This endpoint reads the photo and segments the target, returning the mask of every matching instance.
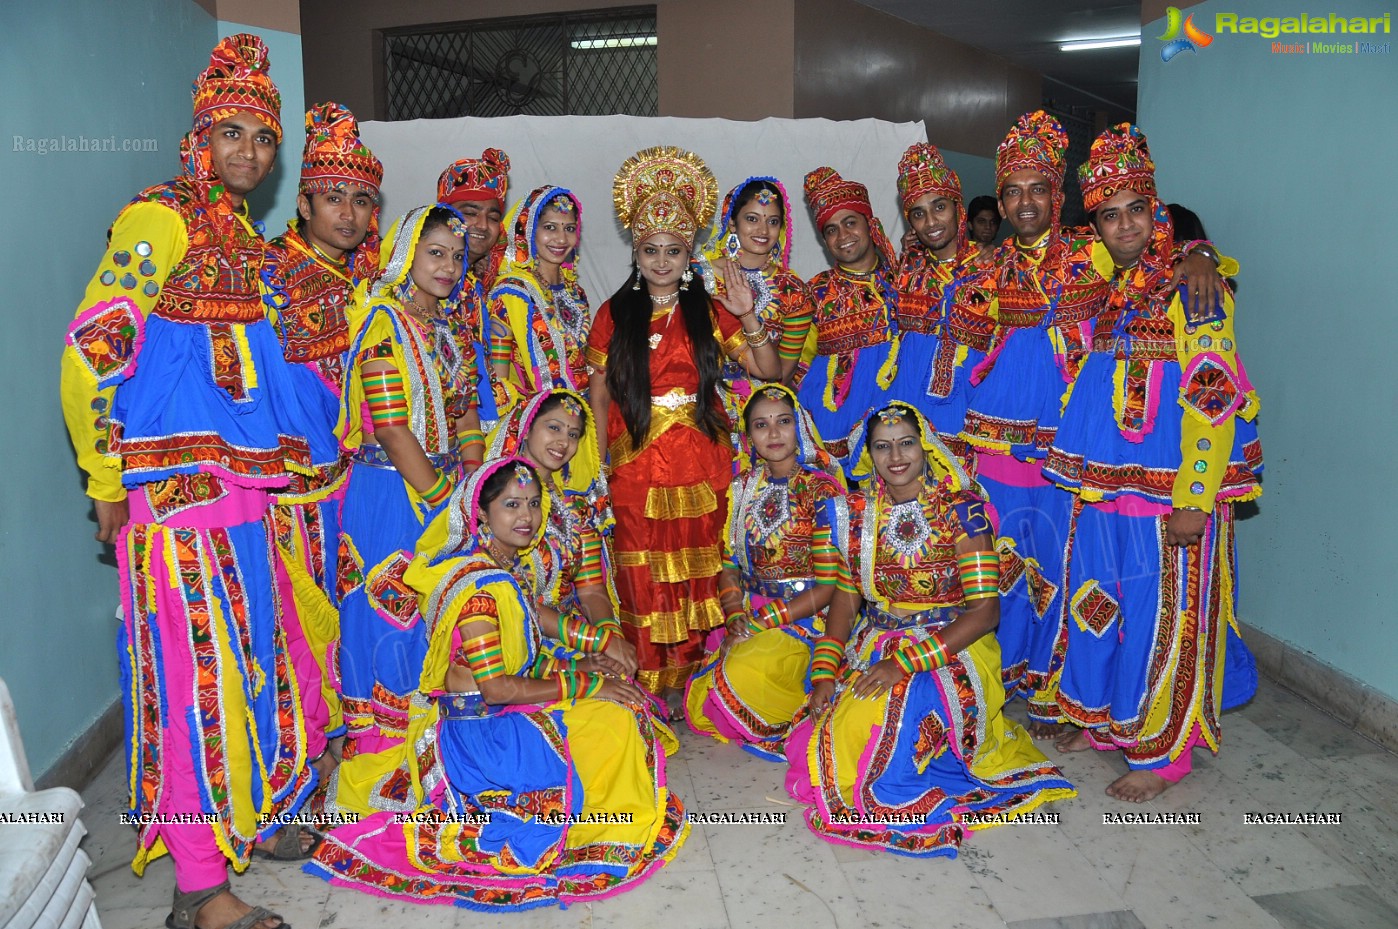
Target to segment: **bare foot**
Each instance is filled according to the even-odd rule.
[[[1071,731],[1063,735],[1056,741],[1055,746],[1060,753],[1072,753],[1084,751],[1093,748],[1086,729],[1074,727]]]
[[[327,746],[328,750],[334,757],[337,763],[343,760],[343,750],[346,736],[343,734],[329,740]]]
[[[663,697],[668,713],[668,722],[675,723],[682,723],[685,719],[684,689],[680,688],[669,688],[664,693]]]
[[[195,924],[198,929],[220,929],[232,924],[254,908],[238,898],[231,891],[222,893],[203,905],[196,914]],[[257,923],[259,929],[277,929],[284,924],[280,917],[272,916]]]
[[[1030,719],[1027,730],[1033,739],[1047,739],[1056,738],[1063,732],[1063,727],[1059,724]]]
[[[1106,793],[1114,798],[1130,802],[1141,803],[1154,799],[1172,784],[1155,772],[1148,770],[1133,770],[1119,778],[1106,788]]]

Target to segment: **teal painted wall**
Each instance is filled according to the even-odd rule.
[[[0,86],[4,86],[0,172],[5,181],[6,218],[0,260],[3,277],[5,338],[0,339],[0,395],[3,399],[4,480],[0,482],[0,670],[14,698],[31,770],[38,777],[118,696],[114,613],[119,597],[114,561],[93,538],[95,527],[63,423],[57,392],[62,339],[105,246],[105,231],[121,207],[139,190],[179,172],[178,142],[191,123],[190,85],[215,41],[215,21],[191,0],[153,0],[140,4],[114,4],[104,0],[66,0],[52,4],[0,4],[0,30],[9,52],[0,57]],[[156,151],[15,152],[16,142],[65,137],[76,139],[152,140]]]
[[[1329,5],[1291,0],[1212,0],[1189,9],[1196,25],[1215,36],[1210,46],[1161,61],[1163,19],[1143,28],[1138,115],[1155,157],[1160,195],[1198,211],[1213,239],[1242,263],[1238,327],[1243,357],[1262,400],[1261,426],[1266,462],[1265,490],[1256,514],[1239,524],[1242,619],[1392,697],[1398,698],[1398,635],[1390,586],[1398,566],[1398,498],[1391,486],[1398,446],[1393,427],[1398,395],[1393,349],[1398,333],[1392,271],[1393,221],[1398,201],[1390,170],[1398,144],[1398,56],[1393,36],[1278,36],[1276,40],[1219,32],[1215,13],[1261,18],[1337,12],[1347,17],[1384,15],[1394,7],[1365,0],[1337,0]],[[1273,54],[1272,42],[1387,43],[1388,54]]]
[[[942,150],[943,157],[949,167],[956,171],[961,181],[964,200],[968,203],[977,196],[986,195],[995,196],[995,186],[994,159],[947,150]],[[934,138],[930,142],[937,143]],[[1009,129],[1009,124],[1004,128]]]

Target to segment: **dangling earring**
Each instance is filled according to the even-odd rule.
[[[478,519],[478,536],[481,543],[489,554],[494,558],[493,545],[495,537],[492,529],[486,519],[483,509],[479,514]]]
[[[637,269],[634,282],[631,288],[633,291],[637,291],[641,290],[642,275],[638,267]]]
[[[740,242],[735,231],[730,231],[725,240],[725,254],[729,259],[736,260],[740,250]]]
[[[694,276],[691,268],[687,267],[681,276],[681,280],[685,288],[688,289],[690,284],[692,281]]]

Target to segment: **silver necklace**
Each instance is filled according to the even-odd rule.
[[[894,504],[889,511],[887,544],[894,551],[905,566],[911,565],[923,552],[932,534],[932,528],[926,517],[921,499],[916,497],[912,500]]]

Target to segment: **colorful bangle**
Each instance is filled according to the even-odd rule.
[[[933,671],[949,663],[950,655],[938,631],[925,640],[914,644],[901,646],[893,652],[892,657],[908,675],[921,671]]]
[[[490,632],[463,642],[458,652],[465,660],[478,686],[483,681],[502,676],[506,673],[500,636],[497,632]]]
[[[409,425],[409,413],[402,374],[394,369],[383,371],[361,373],[361,381],[372,424],[375,429]]]
[[[559,640],[568,648],[588,654],[595,654],[604,651],[611,641],[614,633],[609,629],[596,626],[581,618],[561,616],[559,620]]]
[[[790,620],[789,608],[783,600],[772,600],[755,610],[748,620],[748,627],[750,631],[757,632],[788,624]]]
[[[829,636],[823,636],[816,644],[810,667],[810,677],[812,682],[827,680],[834,680],[838,675],[839,670],[844,658],[844,644]]]
[[[964,601],[999,597],[1000,563],[998,555],[992,552],[978,551],[959,556],[957,558]]]
[[[743,329],[743,335],[748,345],[753,348],[760,347],[767,344],[771,341],[771,336],[764,325],[757,334],[752,334]]]
[[[437,480],[428,490],[421,493],[421,497],[425,503],[434,508],[445,502],[450,497],[453,487],[453,483],[450,477],[444,472],[439,471]]]
[[[893,652],[893,661],[898,662],[898,666],[903,669],[903,673],[910,678],[919,671],[916,660],[909,653],[912,648],[899,648]]]
[[[599,675],[571,670],[566,670],[558,673],[559,690],[559,701],[582,699],[595,696],[601,689],[603,685],[603,678]]]

